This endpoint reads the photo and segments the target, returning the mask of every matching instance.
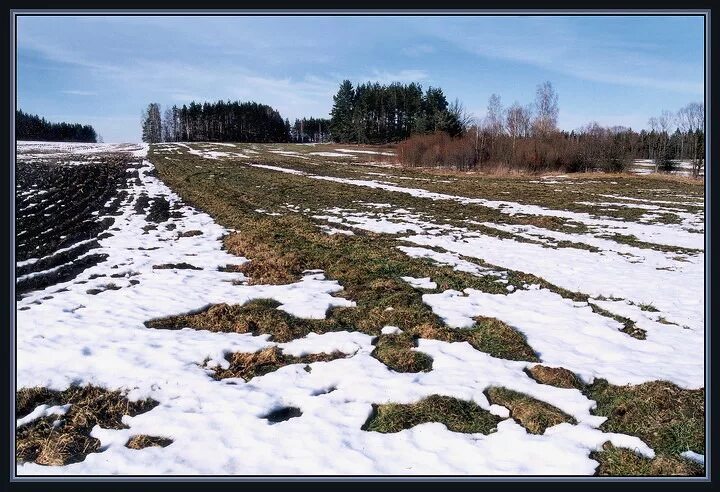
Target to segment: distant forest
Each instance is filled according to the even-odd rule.
[[[394,83],[387,85],[376,83],[361,84],[354,88],[350,80],[344,80],[334,98],[334,103],[331,113],[331,134],[334,141],[341,143],[381,144],[403,140],[415,134],[426,134],[441,131],[453,136],[460,136],[464,132],[463,110],[458,101],[449,104],[441,88],[430,87],[423,93],[422,87],[415,83],[406,84]]]
[[[412,135],[432,133],[439,131],[455,136],[462,135],[466,125],[460,102],[448,103],[442,89],[430,87],[424,92],[419,84],[392,84],[366,83],[353,88],[351,81],[344,81],[335,96],[330,118],[308,118],[296,119],[293,124],[272,107],[254,102],[223,101],[198,103],[194,101],[181,107],[174,106],[162,112],[159,104],[151,102],[142,114],[142,135],[145,142],[177,141],[242,142],[274,143],[291,142],[301,143],[310,142],[366,143],[379,144],[402,141]]]
[[[17,110],[15,128],[17,140],[59,141],[66,142],[82,142],[93,143],[97,142],[97,134],[93,127],[89,125],[82,125],[78,123],[71,124],[63,122],[59,123],[52,123],[36,115],[32,115],[25,113],[21,110]]]
[[[279,112],[270,106],[253,102],[226,102],[222,100],[214,103],[201,103],[192,102],[179,108],[175,106],[166,109],[161,118],[160,107],[157,103],[151,103],[142,115],[142,134],[144,142],[177,141],[195,142],[199,141],[222,142],[226,141],[237,142],[252,142],[267,143],[288,141],[289,123],[280,116]]]
[[[702,103],[691,103],[675,112],[665,111],[648,121],[649,130],[634,131],[630,128],[618,126],[606,127],[594,122],[571,132],[558,129],[559,96],[549,81],[537,85],[534,103],[523,105],[516,101],[506,109],[497,93],[490,96],[485,117],[481,119],[469,117],[458,100],[450,104],[441,88],[428,87],[424,92],[420,84],[392,84],[366,83],[355,86],[345,79],[334,96],[330,118],[298,118],[292,125],[270,106],[253,102],[237,102],[195,103],[166,109],[162,117],[159,104],[151,103],[142,116],[143,142],[187,141],[282,143],[324,142],[370,144],[400,142],[398,158],[402,165],[451,167],[460,170],[493,169],[586,171],[597,170],[616,172],[626,169],[633,159],[651,159],[657,170],[673,171],[679,160],[690,160],[693,165],[693,175],[698,176],[704,166],[705,140],[704,127],[705,115]]]

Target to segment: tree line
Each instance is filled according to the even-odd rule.
[[[650,130],[634,131],[630,128],[620,126],[604,127],[595,122],[570,132],[558,130],[559,96],[549,81],[537,86],[535,102],[525,105],[515,102],[508,108],[503,107],[500,95],[490,95],[485,118],[466,125],[463,133],[456,138],[444,133],[414,136],[399,144],[398,155],[400,162],[407,166],[432,166],[449,167],[461,170],[480,169],[506,169],[538,171],[562,171],[567,172],[600,170],[611,172],[622,172],[636,159],[653,159],[656,170],[671,171],[676,168],[678,160],[689,160],[693,165],[693,175],[697,177],[704,166],[705,141],[704,134],[704,109],[700,103],[691,103],[675,113],[664,111],[660,117],[649,119]]]
[[[194,101],[181,107],[174,106],[166,109],[162,116],[159,104],[151,102],[141,115],[143,141],[152,143],[164,141],[169,142],[178,141],[195,142],[199,141],[218,142],[249,142],[268,143],[287,142],[289,138],[290,125],[288,120],[283,120],[279,112],[270,106],[254,102],[220,101],[213,103],[205,102],[201,104]]]
[[[330,119],[324,118],[312,118],[295,119],[294,124],[290,127],[289,134],[289,141],[295,143],[322,143],[331,141],[330,123]]]
[[[449,104],[441,88],[429,87],[424,93],[420,84],[412,83],[408,84],[394,83],[387,85],[369,82],[355,87],[348,79],[341,83],[338,93],[333,97],[333,106],[331,111],[330,130],[333,141],[340,143],[380,144],[403,140],[415,134],[424,134],[438,132],[444,132],[452,136],[460,136],[463,132],[462,110],[458,101]]]
[[[77,142],[96,143],[98,138],[97,134],[93,127],[89,125],[84,125],[77,123],[52,123],[38,116],[25,113],[21,110],[17,110],[16,114],[15,131],[17,140],[59,141],[66,142]]]

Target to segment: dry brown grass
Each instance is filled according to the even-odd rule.
[[[526,371],[533,379],[539,383],[562,388],[572,388],[582,390],[585,386],[581,380],[572,372],[564,368],[558,367],[550,367],[542,365],[535,365]]]
[[[297,281],[304,270],[300,255],[294,252],[283,252],[273,247],[262,238],[256,236],[250,232],[243,233],[233,233],[224,238],[224,246],[229,253],[250,259],[250,261],[240,266],[240,271],[250,278],[249,284],[287,284]],[[266,227],[271,228],[272,226],[269,222]]]
[[[192,237],[200,235],[202,235],[202,231],[198,230],[187,230],[189,231],[185,231],[178,234],[178,237]]]
[[[704,467],[697,463],[680,457],[665,455],[659,455],[652,459],[641,456],[628,449],[614,447],[610,442],[606,442],[601,451],[591,452],[590,458],[600,462],[595,475],[602,476],[704,476]]]
[[[131,437],[125,445],[128,448],[137,450],[149,447],[166,447],[172,443],[172,440],[164,437],[145,435],[136,435]]]
[[[126,428],[121,419],[125,415],[133,416],[150,410],[158,404],[154,400],[130,401],[119,391],[111,391],[92,386],[83,387],[73,387],[61,392],[39,387],[21,389],[17,394],[16,419],[29,414],[33,409],[42,404],[55,405],[72,404],[66,415],[60,417],[52,416],[39,419],[18,428],[16,432],[16,458],[19,463],[32,462],[43,465],[59,466],[82,461],[90,453],[99,451],[101,441],[89,435],[95,424],[104,428],[119,429]]]
[[[149,328],[166,329],[181,329],[187,327],[207,330],[215,332],[250,333],[255,335],[270,334],[273,341],[284,342],[303,337],[311,332],[320,333],[342,329],[332,320],[314,320],[297,318],[283,311],[276,309],[279,303],[269,299],[256,299],[242,305],[233,305],[223,304],[213,305],[198,312],[155,319],[145,322],[145,326]]]
[[[310,354],[298,357],[283,354],[278,347],[274,346],[252,353],[237,353],[229,354],[226,358],[229,363],[229,367],[225,369],[218,367],[213,368],[213,377],[218,380],[229,378],[241,378],[247,381],[255,377],[267,374],[287,365],[302,363],[325,362],[349,356],[341,352]]]
[[[485,393],[491,403],[506,407],[510,412],[511,417],[531,433],[536,434],[543,434],[547,428],[565,422],[572,423],[576,423],[575,419],[553,406],[522,393],[514,391],[501,387],[491,387],[486,390]]]

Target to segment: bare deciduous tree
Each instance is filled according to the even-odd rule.
[[[504,130],[504,109],[503,109],[500,96],[496,94],[492,94],[489,99],[488,102],[486,117],[486,128],[489,133],[494,136],[501,134]]]
[[[546,135],[556,130],[559,111],[558,106],[558,95],[549,80],[538,86],[536,92],[536,98],[535,107],[536,115],[533,124],[533,131],[539,135]]]

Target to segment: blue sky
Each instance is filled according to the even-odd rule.
[[[17,21],[17,91],[19,108],[55,121],[91,123],[106,142],[139,141],[141,108],[154,101],[163,107],[203,100],[250,100],[270,104],[291,120],[303,116],[327,117],[340,81],[346,78],[352,81],[411,82],[442,87],[449,101],[458,98],[470,113],[483,117],[489,95],[498,93],[506,107],[515,102],[532,103],[537,85],[549,79],[559,94],[559,126],[570,131],[592,121],[608,125],[620,124],[639,129],[647,126],[647,119],[665,109],[674,111],[692,101],[702,102],[704,81],[703,17],[657,16],[548,17],[432,16],[334,16],[210,17],[20,16]]]

